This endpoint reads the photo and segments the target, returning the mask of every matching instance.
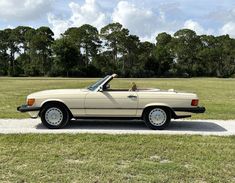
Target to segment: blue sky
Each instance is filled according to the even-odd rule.
[[[199,34],[211,34],[215,35],[228,34],[232,37],[235,37],[235,0],[147,0],[72,0],[20,0],[20,4],[18,0],[0,0],[0,29],[15,27],[19,25],[32,26],[32,27],[49,26],[55,33],[55,37],[59,37],[68,27],[77,26],[87,23],[100,28],[109,23],[118,21],[128,28],[132,34],[137,34],[143,40],[148,40],[153,41],[157,34],[164,31],[172,34],[179,29],[184,28],[189,28],[195,30]]]

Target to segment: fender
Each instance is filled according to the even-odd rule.
[[[58,102],[62,103],[66,106],[68,107],[63,100],[59,99],[46,99],[48,100],[44,100],[40,105],[41,108],[45,103],[50,102]]]
[[[171,108],[168,104],[162,103],[150,103],[146,105],[145,105],[143,109],[144,109],[148,107],[155,106],[159,106]]]
[[[63,100],[57,99],[48,99],[44,101],[43,101],[40,106],[41,106],[40,109],[39,115],[40,117],[41,110],[43,105],[47,103],[48,102],[58,102],[62,104],[63,106],[64,104],[65,109],[66,107],[71,117],[73,117],[73,115],[70,109],[65,103]]]
[[[174,118],[178,117],[177,116],[174,111],[168,104],[162,103],[150,103],[146,105],[145,105],[142,112],[141,116],[143,116],[144,111],[146,108],[154,106],[163,107],[169,108],[169,110],[171,110],[172,117]]]

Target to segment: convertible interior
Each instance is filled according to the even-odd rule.
[[[121,91],[133,91],[137,92],[142,91],[147,91],[145,92],[150,91],[160,91],[160,89],[150,88],[138,88],[135,82],[131,82],[131,85],[129,89],[121,88],[111,88],[111,85],[108,83],[103,86],[103,91],[114,91],[112,92],[118,91],[116,92]]]
[[[88,87],[88,89],[93,91],[101,85],[102,88],[99,88],[103,91],[120,92],[121,91],[125,92],[129,91],[133,91],[137,92],[142,91],[146,92],[153,91],[160,91],[160,89],[150,88],[138,88],[135,82],[131,82],[129,88],[111,88],[110,82],[111,84],[113,80],[113,79],[117,77],[117,74],[112,74],[114,75],[109,75],[104,78],[103,78],[92,85]]]

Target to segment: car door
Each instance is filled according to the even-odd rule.
[[[98,91],[94,92],[90,91],[87,95],[85,99],[85,105],[84,103],[86,116],[105,117],[135,117],[136,115],[137,108],[138,102],[138,96],[136,92],[132,91]]]

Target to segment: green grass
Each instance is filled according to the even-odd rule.
[[[131,81],[135,81],[139,87],[143,88],[146,87],[152,87],[164,89],[168,89],[173,88],[179,91],[194,92],[198,94],[200,98],[200,105],[205,106],[207,110],[205,114],[196,115],[192,118],[199,119],[235,119],[235,111],[234,113],[235,105],[235,79],[202,78],[180,79],[166,79],[160,78],[158,79],[115,79],[115,81],[111,83],[112,87],[116,87],[129,88]],[[0,118],[25,118],[29,116],[27,114],[23,114],[16,112],[16,107],[24,103],[27,95],[33,92],[48,89],[75,88],[82,88],[87,86],[97,79],[76,79],[54,78],[6,78],[2,77],[0,80]]]
[[[235,137],[194,136],[142,135],[98,135],[86,134],[68,135],[64,134],[58,135],[32,135],[34,134],[22,135],[0,135],[0,182],[94,182],[186,182],[235,182]],[[139,87],[154,87],[164,89],[172,88],[183,91],[194,92],[198,94],[201,100],[201,104],[208,108],[205,114],[197,115],[193,118],[208,119],[235,119],[235,79],[197,78],[192,79],[119,79],[112,83],[112,87],[117,87],[128,88],[130,85],[130,81],[135,81]],[[53,78],[0,78],[0,118],[25,118],[29,115],[16,112],[16,107],[24,103],[27,95],[33,92],[47,89],[66,88],[81,88],[93,83],[96,79],[75,79]]]
[[[235,182],[235,137],[192,136],[145,135],[90,135],[86,134],[72,135],[0,135],[0,182],[101,182]]]

